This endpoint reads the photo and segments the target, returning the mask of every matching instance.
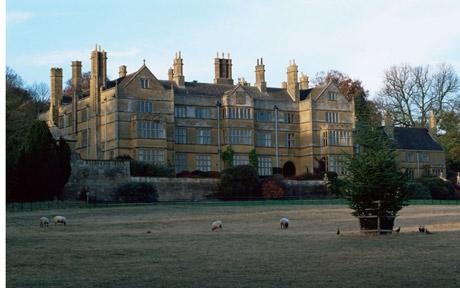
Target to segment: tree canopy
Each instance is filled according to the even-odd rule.
[[[378,99],[379,108],[392,117],[395,124],[408,127],[426,127],[429,118],[429,114],[432,110],[438,122],[441,118],[442,112],[446,110],[450,110],[458,97],[457,93],[460,88],[460,83],[453,66],[446,64],[441,64],[437,66],[412,66],[408,64],[403,64],[390,67],[384,74],[383,85],[383,89],[379,92]]]

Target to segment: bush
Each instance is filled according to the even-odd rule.
[[[280,184],[277,180],[272,178],[267,180],[262,184],[261,189],[262,197],[265,199],[279,199],[283,198],[284,194],[284,190]]]
[[[238,166],[225,169],[221,174],[221,179],[220,188],[218,193],[217,198],[224,200],[247,200],[260,199],[261,197],[259,186],[259,178],[256,170],[253,166],[247,165]]]
[[[220,177],[220,173],[216,171],[205,171],[195,170],[191,172],[185,170],[176,174],[176,177],[183,178],[218,178]]]
[[[432,199],[441,200],[445,200],[454,199],[458,198],[455,192],[454,187],[450,182],[447,182],[439,178],[431,177],[426,177],[428,178],[423,178],[418,181],[427,188],[429,191],[431,195]]]
[[[116,193],[116,200],[119,202],[127,203],[146,202],[150,203],[151,202],[157,202],[158,196],[155,186],[153,184],[146,182],[127,182],[118,187]]]
[[[290,178],[290,179],[299,181],[308,180],[322,180],[324,177],[324,175],[315,174],[307,172],[307,173],[300,174]]]
[[[410,199],[432,199],[430,190],[423,184],[419,182],[413,182],[408,184],[408,188],[409,194]]]
[[[171,166],[163,164],[151,163],[140,161],[135,160],[131,160],[130,165],[130,172],[132,176],[151,177],[174,177],[174,170]]]

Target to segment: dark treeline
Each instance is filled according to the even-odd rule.
[[[6,192],[7,201],[28,201],[51,200],[62,196],[63,188],[70,174],[70,148],[63,139],[55,140],[52,136],[45,122],[37,120],[39,113],[46,111],[49,105],[49,91],[45,83],[35,84],[30,87],[25,87],[21,77],[7,66],[6,71],[6,162]]]

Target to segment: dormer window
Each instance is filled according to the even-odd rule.
[[[145,78],[141,78],[140,80],[141,88],[146,89],[150,88],[149,87],[149,79]]]
[[[328,100],[331,101],[336,101],[337,99],[337,92],[333,92],[332,91],[328,92]]]

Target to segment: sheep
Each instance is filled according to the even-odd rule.
[[[40,227],[48,227],[49,225],[49,219],[46,217],[41,217],[40,220]]]
[[[63,224],[65,227],[66,223],[66,218],[63,216],[56,216],[53,218],[54,222],[55,225],[59,223]]]
[[[211,224],[212,228],[212,231],[215,231],[220,229],[221,230],[223,228],[222,221],[218,220],[216,221],[215,221]]]
[[[281,229],[287,229],[289,225],[289,219],[287,218],[282,218],[281,217],[280,222]]]

